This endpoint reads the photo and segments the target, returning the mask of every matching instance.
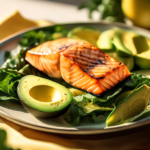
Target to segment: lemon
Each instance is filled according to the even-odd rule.
[[[134,25],[140,26],[146,28],[150,28],[150,0],[122,0],[122,9],[126,17],[127,17],[132,21]]]

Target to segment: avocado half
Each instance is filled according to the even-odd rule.
[[[65,87],[57,83],[50,80],[32,75],[27,75],[20,80],[17,90],[18,95],[23,106],[27,111],[36,117],[56,117],[61,115],[66,112],[69,107],[70,104],[72,99],[72,95],[70,91]]]

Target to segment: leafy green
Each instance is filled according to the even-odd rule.
[[[69,117],[65,116],[64,117],[65,121],[74,126],[76,126],[80,124],[82,118],[86,117],[90,118],[88,119],[94,121],[94,118],[99,115],[103,114],[105,112],[111,112],[113,110],[113,106],[109,107],[104,107],[98,106],[98,105],[93,103],[92,99],[90,99],[91,95],[90,94],[88,98],[88,95],[84,94],[83,95],[79,95],[74,97],[73,98],[72,104],[69,111],[70,111],[70,115]]]
[[[42,29],[34,30],[27,32],[23,37],[20,42],[20,44],[22,47],[26,47],[28,49],[32,48],[39,45],[44,42],[47,41],[54,40],[61,37],[65,37],[67,33],[67,31],[64,26],[58,25],[54,25],[56,26],[47,27]]]
[[[25,60],[25,54],[27,49],[26,48],[22,48],[19,44],[19,46],[10,52],[7,52],[6,50],[5,55],[5,60],[6,60],[2,66],[0,67],[5,68],[9,68],[18,70],[22,68],[27,62]]]
[[[6,141],[7,135],[6,131],[2,129],[0,129],[0,150],[16,150],[12,148],[11,148],[6,145]],[[18,148],[17,150],[19,150]]]
[[[2,101],[8,100],[12,100],[19,101],[19,99],[17,93],[17,86],[19,82],[19,81],[22,77],[23,75],[17,71],[10,69],[2,68],[4,69],[0,69],[0,100],[4,100]]]

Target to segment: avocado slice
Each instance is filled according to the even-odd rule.
[[[116,30],[115,35],[113,39],[114,46],[116,47],[116,52],[117,50],[118,55],[123,56],[134,56],[150,50],[150,39],[141,35],[138,34],[132,31],[120,29],[121,28],[117,28],[116,27],[115,32]]]
[[[123,63],[127,66],[130,71],[134,68],[134,58],[132,57],[124,57],[120,56],[115,52],[108,52],[110,53],[105,53],[107,54],[118,61]]]
[[[120,102],[110,114],[107,119],[106,122],[107,126],[111,126],[113,125],[120,124],[124,121],[128,119],[137,115],[146,109],[147,109],[148,104],[149,100],[150,92],[150,88],[146,85],[142,85],[142,86],[135,90],[129,95],[128,94],[127,98]]]
[[[67,35],[68,38],[79,39],[81,39],[89,42],[94,45],[96,45],[96,42],[98,38],[101,33],[99,30],[93,28],[87,27],[77,27],[75,28],[70,31],[69,32]]]
[[[63,114],[68,109],[72,99],[72,95],[70,91],[65,87],[57,83],[47,79],[32,75],[27,75],[20,80],[17,90],[18,95],[23,106],[26,110],[36,117],[56,117]]]
[[[116,97],[114,101],[115,105],[117,105],[122,101],[134,91],[132,90],[130,91],[129,91],[122,93]]]
[[[105,52],[113,52],[115,50],[112,42],[113,40],[114,35],[115,37],[115,30],[114,29],[110,29],[110,30],[103,31],[100,35],[96,43],[97,43],[97,47],[104,51]]]
[[[117,28],[116,27],[115,32],[116,30],[115,35],[113,39],[113,43],[119,56],[123,56],[127,57],[129,56],[133,56],[138,53],[137,52],[137,51],[133,41],[133,38],[138,36],[137,34],[131,31],[127,31],[119,28]]]
[[[150,117],[150,109],[147,109],[143,111],[139,114],[135,116],[130,118],[123,121],[122,123],[128,123],[136,121],[147,118],[148,117]]]
[[[137,54],[135,57],[135,62],[138,67],[142,69],[150,69],[150,50],[146,51],[141,53],[142,54]]]

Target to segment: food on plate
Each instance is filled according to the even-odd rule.
[[[56,78],[62,78],[68,83],[73,86],[83,90],[92,94],[99,95],[110,89],[119,83],[127,78],[130,74],[129,70],[124,64],[117,61],[109,56],[103,52],[98,48],[90,43],[78,40],[75,40],[67,38],[64,38],[53,41],[46,42],[39,46],[28,51],[27,52],[25,58],[29,63],[39,70],[47,74],[48,76]]]
[[[71,88],[68,88],[74,97],[75,96],[84,94],[84,92],[80,90],[70,87]]]
[[[150,78],[150,70],[135,70],[137,71],[133,71],[133,73],[136,73],[147,77]]]
[[[133,42],[133,37],[134,37],[137,35],[133,32],[127,31],[121,30],[123,29],[118,29],[115,34],[116,34],[113,39],[113,43],[116,49],[116,53],[117,52],[119,56],[132,56],[136,54],[136,50],[134,45]]]
[[[108,52],[105,54],[107,54],[118,61],[124,63],[130,71],[134,68],[134,58],[132,57],[124,57],[120,56],[115,52]]]
[[[115,98],[114,102],[116,106],[127,97],[129,96],[127,95],[129,95],[134,92],[133,91],[132,89],[131,91],[129,91],[122,93]]]
[[[20,80],[17,90],[18,95],[22,104],[26,110],[32,114],[37,117],[56,117],[63,114],[68,109],[72,99],[72,95],[70,91],[65,87],[57,83],[50,80],[35,76],[31,75],[27,75]]]
[[[139,54],[147,51],[150,50],[150,40],[147,38],[141,35],[138,35],[137,33],[129,31],[125,31],[124,29],[124,31],[120,30],[121,31],[117,30],[120,32],[117,32],[118,35],[114,37],[114,41],[113,41],[116,48],[117,53],[121,56],[126,56],[131,54],[129,53],[133,53],[130,55],[135,56]]]
[[[132,31],[119,28],[112,28],[114,29],[107,30],[102,32],[99,37],[97,41],[97,46],[105,52],[107,53],[114,52],[117,57],[113,56],[112,57],[123,63],[128,66],[129,70],[132,70],[134,66],[133,60],[135,57],[135,64],[141,69],[149,69],[150,67],[150,60],[149,56],[150,52],[150,39],[141,35],[140,35],[137,33]],[[127,64],[128,60],[132,62],[130,63]],[[126,59],[126,58],[130,58],[131,59]],[[119,55],[121,58],[118,57]],[[130,66],[128,65],[131,64]]]
[[[101,49],[102,50],[107,53],[108,52],[113,52],[114,51],[113,38],[115,35],[115,30],[114,29],[110,29],[110,30],[103,31],[99,36],[99,37],[96,43],[97,43],[97,47]]]
[[[136,65],[140,66],[139,67],[139,68],[144,69],[150,69],[150,50],[146,51],[136,55],[135,57],[135,61]]]
[[[75,28],[70,31],[69,32],[67,36],[69,38],[77,39],[81,39],[91,43],[91,44],[96,45],[96,42],[98,38],[101,33],[99,30],[93,28],[87,27],[77,27]]]
[[[5,52],[5,62],[0,70],[0,101],[10,101],[21,102],[28,111],[37,117],[54,117],[62,115],[66,122],[74,126],[78,125],[88,119],[96,122],[97,116],[103,117],[109,126],[124,123],[128,123],[150,116],[150,112],[147,100],[148,94],[140,100],[136,99],[142,97],[143,89],[147,92],[150,86],[149,70],[139,70],[139,68],[145,68],[145,62],[148,60],[148,55],[143,55],[144,53],[148,54],[150,46],[148,38],[131,31],[120,28],[112,28],[101,33],[99,30],[86,27],[79,27],[67,30],[64,26],[58,25],[48,27],[31,31],[25,33],[19,44],[19,46],[11,52]],[[106,54],[95,46],[96,42],[98,47],[102,46]],[[141,54],[138,64],[134,59]],[[116,46],[126,49],[121,50]],[[118,121],[119,116],[122,120]],[[147,68],[149,65],[147,61]],[[29,89],[25,90],[27,86]],[[18,88],[18,95],[17,92],[17,86]],[[141,64],[144,67],[140,67]],[[131,74],[130,71],[134,71]],[[67,98],[65,95],[67,92]],[[53,100],[57,100],[54,103]]]
[[[60,68],[60,59],[61,53],[70,47],[75,45],[77,41],[78,42],[82,42],[80,43],[84,42],[80,40],[76,40],[67,38],[63,38],[56,40],[52,41],[48,41],[32,49],[27,51],[25,57],[26,61],[27,61],[33,66],[37,69],[43,72],[49,76],[55,78],[61,79],[62,77],[61,71]]]
[[[116,124],[120,124],[124,121],[132,117],[137,115],[146,109],[147,109],[149,100],[150,92],[150,87],[146,86],[148,85],[144,85],[135,90],[128,96],[115,107],[115,109],[111,112],[106,121],[107,126],[111,126]]]

